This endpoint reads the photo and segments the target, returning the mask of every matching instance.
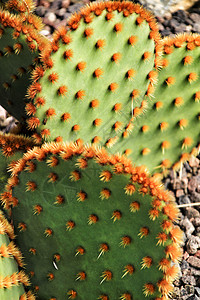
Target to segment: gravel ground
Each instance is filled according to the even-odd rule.
[[[191,206],[192,202],[196,204],[200,202],[200,155],[183,165],[181,174],[170,171],[168,176],[164,179],[163,183],[174,195],[178,205],[187,205],[187,207],[180,208],[180,218],[177,223],[184,232],[183,259],[181,263],[180,278],[174,282],[175,287],[172,299],[191,300],[200,300],[200,206]],[[185,1],[171,0],[141,0],[136,2],[140,3],[152,10],[156,16],[158,21],[160,31],[163,36],[171,36],[183,32],[195,32],[200,33],[200,1],[190,0]],[[55,29],[62,25],[66,25],[66,21],[69,16],[80,9],[84,5],[90,2],[87,0],[78,1],[76,0],[35,0],[36,6],[36,14],[42,18],[45,25],[41,33],[50,38]],[[0,129],[4,132],[12,131],[17,132],[18,127],[16,127],[14,118],[10,116],[0,107]],[[180,8],[191,6],[191,2],[196,4],[187,11]],[[174,9],[174,5],[176,5],[176,11],[172,12]]]

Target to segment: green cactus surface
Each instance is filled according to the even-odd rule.
[[[133,119],[143,111],[146,101],[153,91],[153,86],[156,81],[161,49],[158,28],[153,16],[139,5],[131,2],[109,2],[93,3],[83,9],[79,13],[72,16],[68,23],[69,30],[62,27],[54,35],[51,50],[44,53],[43,58],[45,73],[35,79],[29,89],[28,96],[31,101],[26,111],[31,116],[27,121],[29,129],[37,130],[36,138],[40,135],[46,141],[60,140],[69,141],[81,140],[89,142],[105,144],[109,147],[116,142],[118,134],[122,133],[127,136],[131,130]]]
[[[22,255],[18,248],[15,245],[13,241],[9,241],[15,237],[13,228],[10,224],[5,218],[3,214],[0,209],[0,299],[5,300],[34,300],[35,298],[31,292],[25,293],[24,286],[29,285],[29,280],[27,276],[23,270],[19,271],[19,267],[23,267]]]
[[[12,176],[9,180],[6,192],[1,195],[3,206],[12,210],[13,223],[16,230],[16,242],[25,257],[26,270],[31,276],[31,283],[37,299],[43,300],[52,299],[63,299],[140,300],[149,298],[154,299],[167,299],[173,288],[172,282],[178,273],[178,268],[172,262],[176,263],[181,257],[180,243],[182,239],[182,232],[171,223],[178,217],[178,210],[171,195],[161,187],[160,182],[150,177],[144,167],[133,167],[132,163],[124,156],[109,156],[105,150],[92,147],[86,147],[75,144],[51,143],[29,151],[24,156],[12,169]]]
[[[28,24],[27,18],[11,14],[5,10],[0,10],[0,84],[1,104],[9,113],[22,122],[26,116],[25,111],[25,106],[27,89],[30,83],[31,72],[38,61],[38,54],[48,43],[45,38],[39,35],[35,28],[37,21],[32,24]]]
[[[175,170],[180,169],[183,162],[189,159],[190,155],[197,155],[200,148],[200,64],[199,60],[200,54],[200,35],[182,34],[174,38],[165,38],[163,41],[164,46],[163,67],[159,73],[158,82],[155,90],[154,99],[149,105],[145,113],[135,121],[135,126],[131,135],[126,140],[122,135],[116,145],[110,151],[114,153],[123,151],[135,162],[139,165],[146,165],[149,170],[153,173],[158,172],[166,172],[170,166]]]

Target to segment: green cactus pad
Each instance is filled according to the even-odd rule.
[[[0,134],[0,190],[2,193],[6,183],[9,176],[8,169],[9,164],[13,163],[12,164],[23,156],[23,153],[32,148],[36,145],[31,138],[27,138],[19,135],[7,134]]]
[[[19,271],[19,267],[23,267],[22,255],[18,248],[15,245],[13,241],[9,241],[15,238],[13,228],[5,218],[1,210],[0,211],[0,299],[5,300],[34,300],[35,298],[31,292],[25,293],[24,286],[29,285],[29,280],[27,276],[23,270]]]
[[[16,242],[25,257],[26,269],[28,274],[32,274],[31,281],[34,292],[37,292],[37,299],[72,299],[83,300],[87,299],[116,300],[140,300],[148,298],[155,299],[167,299],[173,288],[172,283],[178,272],[178,268],[170,264],[178,261],[181,256],[180,243],[182,239],[182,232],[171,223],[177,218],[178,210],[171,195],[162,188],[160,182],[150,177],[144,167],[133,167],[130,161],[124,156],[109,156],[104,149],[96,149],[92,147],[83,147],[76,144],[50,143],[29,151],[24,156],[14,167],[6,192],[1,195],[4,206],[12,208],[12,217],[17,236]]]
[[[21,122],[26,117],[25,110],[25,106],[27,89],[30,83],[31,72],[38,60],[38,54],[44,47],[47,43],[46,39],[39,35],[37,31],[35,30],[33,25],[28,24],[25,17],[13,15],[8,12],[9,11],[0,10],[0,91],[1,97],[0,104],[10,113]]]
[[[51,51],[46,51],[43,57],[44,67],[49,69],[38,79],[34,80],[29,90],[28,96],[31,100],[31,108],[26,110],[31,116],[27,121],[29,129],[36,129],[39,136],[48,141],[56,140],[73,141],[81,139],[85,142],[99,142],[103,145],[112,146],[121,132],[128,135],[132,125],[131,121],[142,112],[148,97],[152,93],[153,85],[156,81],[157,75],[156,69],[159,65],[160,52],[162,48],[159,43],[160,39],[156,22],[151,14],[138,5],[131,2],[114,2],[92,3],[73,16],[68,23],[69,30],[62,27],[55,33]]]
[[[195,34],[193,35],[183,34],[173,38],[165,38],[163,42],[164,46],[163,69],[159,72],[158,83],[155,90],[154,99],[149,106],[145,114],[136,120],[134,128],[130,137],[126,139],[121,137],[116,146],[111,149],[112,152],[123,151],[134,161],[139,165],[146,165],[151,172],[166,172],[169,167],[173,167],[175,170],[180,169],[183,162],[189,159],[190,155],[197,155],[200,148],[200,65],[199,61],[200,53],[200,35]]]

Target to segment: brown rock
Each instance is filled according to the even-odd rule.
[[[199,258],[194,256],[190,256],[187,261],[190,265],[196,268],[199,268],[200,270],[200,259]]]

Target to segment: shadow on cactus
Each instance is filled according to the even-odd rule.
[[[16,242],[25,257],[26,269],[31,276],[32,287],[39,299],[65,299],[68,294],[68,299],[130,299],[141,300],[149,296],[154,299],[166,299],[173,289],[172,281],[178,276],[178,268],[175,264],[180,260],[181,256],[180,242],[182,241],[182,233],[179,228],[173,225],[178,216],[178,210],[171,195],[160,186],[160,182],[150,177],[144,167],[133,167],[131,161],[122,156],[109,156],[104,149],[98,149],[80,146],[74,144],[50,143],[29,151],[24,156],[12,169],[12,176],[9,180],[6,190],[1,197],[4,207],[12,212],[12,217],[17,236]]]

